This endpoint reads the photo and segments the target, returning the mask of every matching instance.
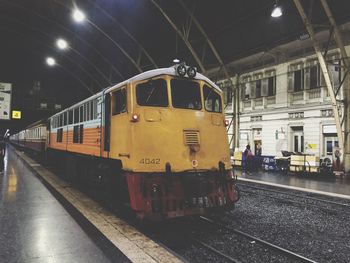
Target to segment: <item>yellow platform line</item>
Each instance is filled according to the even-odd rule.
[[[250,179],[246,178],[239,177],[237,178],[239,181],[243,181],[255,183],[264,185],[273,186],[277,187],[282,188],[293,190],[301,191],[305,192],[318,194],[327,196],[339,198],[346,199],[350,200],[350,196],[348,195],[341,194],[323,191],[306,188],[286,185],[263,181]]]
[[[110,212],[103,208],[96,202],[91,199],[84,194],[72,187],[66,182],[59,178],[49,171],[37,163],[25,154],[14,149],[17,155],[19,155],[36,173],[40,177],[56,190],[56,191],[72,205],[88,220],[111,242],[127,257],[133,262],[138,263],[155,263],[159,262],[172,263],[179,263],[183,261],[155,242],[144,235],[126,222]]]

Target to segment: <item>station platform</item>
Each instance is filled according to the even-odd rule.
[[[98,246],[98,237],[94,237],[88,234],[72,217],[61,204],[15,153],[9,147],[5,159],[5,168],[0,174],[0,262],[92,262],[128,262],[127,258],[120,252],[112,257],[105,255],[109,253]],[[119,261],[113,260],[120,257]]]
[[[310,190],[310,192],[314,192],[322,194],[323,191],[326,195],[330,195],[333,193],[339,197],[344,195],[345,199],[347,195],[350,199],[350,178],[341,178],[312,175],[287,174],[278,172],[256,171],[249,173],[244,172],[239,168],[234,168],[235,173],[238,177],[238,179],[242,178],[242,181],[246,179],[253,182],[255,181],[278,186],[278,185],[283,186],[294,188],[298,191],[298,188],[303,189]]]
[[[77,189],[48,170],[29,156],[8,145],[5,160],[5,169],[0,172],[0,262],[12,263],[29,262],[52,262],[56,263],[73,262],[132,262],[139,263],[144,262],[155,263],[159,262],[180,263],[182,260],[143,234],[113,213],[109,211]]]

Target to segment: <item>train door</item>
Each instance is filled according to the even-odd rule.
[[[111,105],[112,109],[111,114],[111,132],[113,135],[111,138],[111,157],[117,159],[123,158],[128,158],[130,155],[130,150],[128,146],[129,125],[125,125],[130,122],[127,115],[127,90],[125,86],[113,92],[111,98]]]
[[[111,113],[111,97],[109,93],[107,94],[105,94],[105,96],[104,101],[105,99],[104,108],[104,131],[104,151],[110,152],[110,131],[111,119],[110,121]]]

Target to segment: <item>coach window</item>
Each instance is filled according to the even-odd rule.
[[[68,111],[67,111],[63,113],[63,124],[64,126],[68,124]]]
[[[97,109],[97,103],[98,105],[97,100],[98,99],[94,99],[93,102],[93,119],[97,119],[98,112]]]
[[[57,137],[56,140],[57,138],[56,142],[62,142],[63,128],[61,128],[57,130]]]
[[[168,105],[168,95],[166,81],[163,79],[156,79],[154,80],[150,80],[146,82],[138,84],[136,87],[137,104],[141,106],[165,107],[169,106]]]
[[[113,99],[112,114],[115,115],[125,112],[126,112],[127,108],[126,101],[126,89],[124,88],[113,93]]]
[[[69,110],[68,118],[69,116],[68,120],[68,124],[73,124],[73,110]]]
[[[222,112],[221,98],[219,94],[215,92],[213,88],[211,88],[207,85],[204,85],[203,91],[204,95],[205,103],[205,109],[210,112]]]
[[[82,104],[79,109],[80,113],[80,119],[79,117],[81,123],[82,122],[83,122],[84,115],[84,111],[83,106]]]
[[[89,105],[90,111],[90,120],[93,120],[94,119],[93,112],[93,101],[90,101],[89,103],[90,107]]]
[[[74,124],[79,122],[79,109],[77,106],[74,110]]]
[[[186,109],[201,110],[202,108],[200,89],[199,83],[196,82],[191,80],[183,79],[172,79],[171,82],[171,91],[172,101],[173,107],[178,108]]]

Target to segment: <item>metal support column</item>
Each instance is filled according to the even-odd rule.
[[[349,105],[350,99],[350,79],[347,73],[350,68],[350,62],[345,49],[344,43],[334,18],[328,4],[326,0],[321,0],[322,5],[329,20],[334,31],[336,44],[340,50],[342,60],[345,66],[345,73],[344,78],[340,85],[340,87],[343,83],[344,105],[344,117],[343,115],[344,120],[344,159],[343,157],[345,172],[350,173],[350,118],[349,120],[350,114],[350,109]]]
[[[239,79],[240,77],[238,73],[236,76],[236,86],[233,90],[234,94],[233,98],[234,114],[233,119],[234,117],[234,135],[235,133],[234,142],[234,146],[237,147],[239,146],[239,111],[240,107],[239,104],[240,100],[239,81]]]
[[[321,52],[321,49],[319,44],[315,38],[315,33],[312,26],[309,21],[301,4],[299,0],[293,0],[303,21],[313,43],[313,46],[316,54],[325,80],[326,84],[331,100],[334,115],[336,126],[337,134],[339,142],[339,145],[344,153],[344,142],[341,121],[339,114],[338,107],[334,91],[332,85],[327,67],[326,62]]]

